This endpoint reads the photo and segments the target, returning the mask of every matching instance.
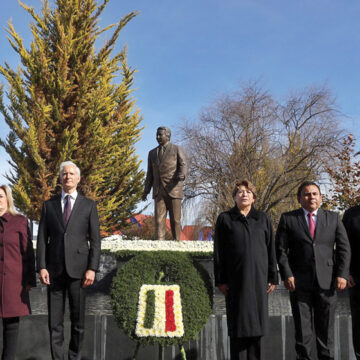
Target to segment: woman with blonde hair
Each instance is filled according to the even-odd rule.
[[[258,360],[263,359],[261,339],[266,333],[268,322],[268,294],[273,291],[278,280],[274,240],[272,225],[268,216],[263,212],[256,210],[253,205],[257,196],[255,186],[249,181],[245,179],[236,182],[233,191],[235,206],[231,209],[222,213],[218,217],[215,231],[214,252],[214,262],[215,284],[225,296],[227,317],[228,331],[230,338],[230,360]]]
[[[30,314],[29,290],[36,285],[34,252],[27,219],[15,211],[12,196],[9,187],[1,184],[0,189],[0,299],[0,314],[3,324],[3,345],[2,360],[11,360],[15,359],[19,326],[19,317]]]

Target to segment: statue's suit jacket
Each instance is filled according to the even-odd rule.
[[[89,268],[94,271],[98,270],[101,247],[98,216],[96,207],[96,203],[92,200],[78,194],[73,207],[70,217],[66,226],[64,225],[61,204],[61,195],[55,196],[49,200],[44,202],[38,231],[37,248],[37,270],[43,269],[47,269],[50,275],[50,279],[62,274],[65,269],[70,278],[81,279]]]
[[[158,154],[160,146],[153,149],[149,152],[148,159],[148,167],[144,190],[144,194],[148,194],[153,187],[153,198],[155,198],[159,192],[160,186],[161,184],[170,197],[175,198],[182,199],[183,195],[183,181],[185,178],[187,170],[186,159],[183,150],[180,146],[173,144],[169,142],[166,146],[166,149],[160,162]]]
[[[349,243],[345,229],[337,213],[325,210],[319,209],[317,215],[316,232],[313,240],[310,234],[309,227],[306,221],[303,209],[301,209],[282,214],[276,236],[276,241],[277,255],[280,273],[283,280],[288,278],[294,276],[295,280],[296,288],[304,288],[311,287],[315,276],[321,289],[329,289],[333,287],[333,282],[335,277],[348,278],[350,259],[350,248]]]

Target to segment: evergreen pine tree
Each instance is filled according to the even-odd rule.
[[[33,8],[20,4],[32,17],[31,29],[32,39],[30,48],[26,49],[22,39],[9,21],[8,30],[10,45],[19,54],[22,65],[15,71],[6,63],[0,69],[7,81],[9,105],[5,105],[3,87],[0,96],[0,109],[10,130],[7,138],[0,141],[10,157],[11,173],[5,174],[12,187],[16,207],[32,220],[38,220],[43,201],[59,191],[58,171],[61,161],[73,160],[82,171],[82,179],[79,185],[80,192],[97,201],[102,232],[108,234],[119,228],[125,219],[135,207],[141,196],[141,190],[144,173],[139,169],[140,162],[135,153],[135,144],[139,139],[141,130],[140,125],[141,118],[131,95],[135,71],[128,66],[125,47],[120,53],[113,54],[114,46],[122,29],[137,13],[132,12],[123,17],[119,23],[100,29],[98,25],[100,15],[109,1],[105,0],[99,6],[95,0],[56,0],[52,9],[48,0],[44,0],[40,14],[35,13]],[[116,29],[109,40],[97,51],[95,43],[102,33],[112,28]],[[121,73],[121,80],[118,84],[113,80]]]

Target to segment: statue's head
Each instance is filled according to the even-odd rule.
[[[162,126],[157,129],[156,138],[158,143],[163,146],[164,145],[169,141],[170,141],[171,136],[171,132],[169,128],[164,126]]]

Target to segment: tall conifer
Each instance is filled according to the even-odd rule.
[[[7,96],[10,104],[5,105],[3,88],[1,88],[0,109],[10,130],[7,138],[0,141],[10,157],[11,172],[6,175],[12,187],[16,206],[32,220],[38,220],[43,201],[59,191],[58,171],[61,161],[71,160],[78,164],[82,172],[80,191],[97,201],[103,234],[115,231],[133,209],[140,198],[143,173],[139,168],[140,161],[135,153],[135,143],[139,140],[141,118],[131,95],[135,71],[128,66],[125,47],[120,53],[113,54],[114,46],[122,29],[137,13],[132,12],[123,17],[119,23],[100,29],[98,25],[99,17],[107,4],[106,0],[100,5],[94,0],[56,0],[52,9],[48,0],[43,0],[42,10],[38,15],[33,8],[20,4],[31,16],[33,21],[30,25],[32,36],[31,46],[28,50],[10,22],[7,29],[11,46],[19,55],[22,65],[15,71],[6,63],[0,69],[8,84]],[[103,32],[115,28],[112,35],[100,49],[96,50],[95,42]]]

